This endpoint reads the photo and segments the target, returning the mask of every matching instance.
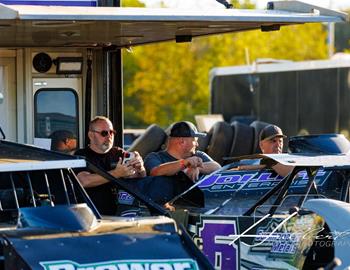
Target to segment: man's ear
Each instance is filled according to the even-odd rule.
[[[263,151],[263,142],[261,141],[259,141],[259,146],[261,151]]]
[[[92,140],[93,132],[92,131],[88,131],[88,137],[91,142]]]

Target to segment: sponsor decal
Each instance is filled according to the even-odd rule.
[[[303,236],[308,228],[312,228],[314,221],[314,217],[310,216],[304,216],[289,222],[280,227],[277,231],[271,234],[272,231],[279,226],[281,220],[277,219],[273,219],[264,226],[258,227],[256,233],[253,244],[250,248],[250,252],[255,253],[267,253],[269,258],[293,258],[296,254],[300,252],[300,245],[302,245],[303,240]]]
[[[121,204],[128,205],[132,205],[134,201],[134,197],[128,193],[123,190],[119,190],[118,193],[118,203]]]
[[[169,260],[120,260],[103,262],[83,264],[80,264],[73,261],[67,260],[54,261],[40,262],[41,266],[46,270],[195,270],[199,269],[197,264],[195,260],[189,259],[173,259]]]
[[[229,220],[213,218],[214,217],[202,217],[200,222],[196,224],[196,233],[193,238],[195,243],[202,251],[207,257],[215,269],[227,269],[234,270],[239,269],[238,262],[239,264],[239,249],[238,245],[234,244],[230,245],[229,244],[233,239],[232,234],[237,234],[238,230],[236,220]]]
[[[242,189],[246,191],[253,190],[264,190],[269,189],[273,187],[279,183],[283,178],[275,173],[274,171],[269,171],[265,170],[257,174],[250,172],[248,173],[243,171],[239,172],[224,172],[219,174],[215,174],[208,178],[199,185],[199,189],[210,191],[208,192],[229,191],[233,191],[238,189],[242,185],[249,181],[249,183]],[[291,188],[301,188],[306,186],[308,179],[306,171],[301,171],[291,185]],[[331,173],[330,171],[318,170],[315,180],[317,186],[319,187],[323,186],[323,185]]]
[[[280,228],[278,231],[270,235],[270,232],[276,227],[277,227],[280,222],[276,219],[272,219],[266,226],[259,227],[256,232],[257,237],[254,240],[253,244],[255,245],[259,243],[263,243],[260,245],[251,247],[251,252],[264,252],[273,253],[269,255],[276,254],[288,256],[293,255],[296,253],[299,241],[300,241],[301,235],[296,233],[288,232],[285,227]]]

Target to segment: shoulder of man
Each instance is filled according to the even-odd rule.
[[[152,152],[146,155],[145,160],[147,159],[160,158],[162,156],[164,156],[164,152],[166,151],[160,151],[156,152]]]
[[[147,155],[144,160],[144,165],[146,169],[147,174],[149,175],[151,170],[159,165],[167,162],[167,157],[166,159],[164,152],[166,151],[160,151],[158,152],[152,152]]]
[[[116,146],[114,148],[113,146],[109,152],[114,154],[117,153],[121,153],[122,154],[126,152],[123,148]]]
[[[213,160],[209,155],[202,151],[197,150],[195,153],[195,156],[202,158],[202,159],[204,162],[213,161]]]
[[[80,149],[79,149],[74,152],[74,155],[79,156],[86,156],[86,148],[82,148]]]

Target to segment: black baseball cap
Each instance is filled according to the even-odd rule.
[[[171,127],[169,136],[172,137],[205,137],[206,135],[206,133],[204,133],[198,132],[197,127],[196,129],[195,125],[190,122],[186,121],[180,121],[182,122],[177,122],[172,125]]]
[[[278,126],[274,125],[269,125],[267,126],[266,126],[261,130],[259,138],[260,138],[260,141],[274,139],[272,138],[279,137],[285,138],[288,137],[284,135],[282,131]]]
[[[65,130],[57,130],[53,132],[49,137],[50,138],[53,140],[59,141],[63,141],[67,139],[76,139],[76,137],[71,131]]]

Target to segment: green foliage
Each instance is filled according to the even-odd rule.
[[[124,88],[125,89],[124,96],[127,104],[125,107],[125,120],[128,126],[134,127],[138,127],[145,124],[141,121],[139,121],[137,117],[135,117],[137,111],[139,107],[139,99],[132,96],[130,93],[129,89],[132,87],[134,78],[140,69],[135,60],[135,57],[127,51],[125,49],[123,52],[123,58],[124,74],[123,72]],[[122,0],[122,7],[144,7],[145,5],[137,0]]]
[[[259,58],[270,58],[296,60],[323,59],[327,57],[326,33],[324,28],[320,23],[282,27],[280,31],[272,32],[251,31],[239,33],[208,37],[198,38],[191,43],[179,44],[168,42],[134,48],[132,54],[124,53],[125,123],[126,127],[144,127],[152,123],[156,123],[164,127],[175,121],[182,120],[194,121],[194,114],[207,114],[210,96],[209,89],[209,72],[213,67],[233,65],[245,65],[248,58],[250,63]],[[235,7],[247,6],[251,7],[250,0],[245,0],[242,5],[236,1],[232,1]]]
[[[137,0],[122,0],[121,2],[123,7],[144,7],[145,5]]]
[[[231,3],[235,9],[251,9],[255,8],[255,5],[250,1],[252,0],[240,0],[242,1],[236,0],[232,0]]]

